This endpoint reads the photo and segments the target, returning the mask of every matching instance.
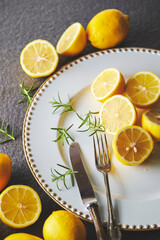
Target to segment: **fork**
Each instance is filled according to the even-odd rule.
[[[93,139],[94,149],[95,159],[95,163],[97,170],[103,173],[106,190],[107,203],[108,207],[108,219],[107,228],[108,236],[110,240],[120,240],[121,238],[121,232],[117,222],[115,216],[112,203],[110,189],[108,175],[108,173],[111,169],[111,165],[108,153],[108,146],[107,141],[106,134],[101,135],[99,139],[97,134],[96,133],[96,141],[94,137],[93,135]],[[97,140],[97,148],[96,146],[96,142]],[[99,154],[97,153],[98,151],[99,153]]]

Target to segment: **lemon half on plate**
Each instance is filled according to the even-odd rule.
[[[129,99],[124,96],[120,95],[115,95],[105,101],[102,106],[100,112],[100,119],[102,124],[105,128],[105,129],[108,134],[115,135],[117,131],[127,126],[131,126],[131,125],[135,124],[135,123],[137,119],[137,114],[134,106]]]
[[[126,93],[127,95],[134,105],[140,108],[145,108],[150,107],[157,102],[160,96],[160,78],[156,75],[153,73],[149,71],[142,71],[138,72],[129,78],[126,85]]]
[[[125,83],[124,78],[121,72],[115,68],[108,68],[104,70],[96,77],[91,86],[91,93],[93,97],[97,100],[101,102],[103,102],[113,95],[123,93],[125,88]]]
[[[125,165],[131,166],[135,166],[140,164],[146,160],[151,153],[153,149],[153,142],[152,138],[149,133],[145,131],[145,130],[138,126],[130,126],[122,129],[117,132],[113,139],[112,145],[115,155],[120,162]]]

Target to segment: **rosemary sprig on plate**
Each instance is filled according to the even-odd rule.
[[[74,140],[68,132],[71,128],[73,125],[74,124],[70,125],[67,129],[63,128],[51,128],[52,130],[56,130],[58,132],[58,136],[57,139],[56,139],[52,141],[56,142],[60,140],[62,141],[62,145],[64,145],[64,139],[66,141],[69,146],[69,142],[68,139],[72,140],[70,141],[74,141]]]
[[[105,132],[105,129],[103,125],[101,124],[100,119],[92,115],[98,114],[100,112],[93,112],[89,111],[86,115],[84,119],[82,118],[78,115],[77,115],[82,121],[81,125],[77,128],[79,129],[83,126],[86,125],[88,128],[84,130],[77,130],[80,132],[92,131],[92,133],[88,136],[91,136],[95,134],[100,131],[101,132]]]
[[[8,132],[8,125],[7,123],[5,127],[4,128],[5,119],[4,119],[1,125],[0,130],[0,134],[4,135],[8,138],[4,139],[6,140],[0,141],[0,144],[7,142],[11,140],[15,140],[14,133],[14,121],[12,127],[12,131],[10,135]]]
[[[58,94],[58,99],[57,101],[54,97],[53,100],[55,101],[50,102],[52,106],[54,109],[53,113],[54,113],[61,108],[63,108],[63,110],[61,114],[65,113],[66,112],[71,112],[69,111],[75,112],[75,111],[72,106],[71,103],[71,101],[68,95],[68,100],[69,100],[67,104],[62,102],[61,98],[60,97],[59,92]]]
[[[52,183],[53,182],[57,181],[56,182],[57,189],[61,191],[61,189],[59,187],[59,181],[61,180],[63,183],[66,189],[68,190],[68,188],[66,184],[66,176],[70,176],[70,178],[72,186],[74,186],[74,179],[73,175],[76,173],[78,173],[77,171],[73,171],[73,170],[67,167],[60,164],[56,164],[59,166],[67,170],[66,172],[62,174],[63,173],[58,172],[55,168],[54,171],[54,173],[52,169],[51,170]]]
[[[89,136],[94,136],[92,135],[97,134],[97,132],[105,132],[105,127],[101,124],[100,119],[101,118],[98,118],[94,117],[94,121],[92,122],[90,122],[89,126],[89,130],[93,131],[92,132]]]
[[[27,109],[29,105],[32,100],[33,97],[30,95],[30,92],[35,90],[38,88],[33,88],[34,83],[33,82],[29,88],[25,88],[24,85],[24,81],[22,81],[21,85],[20,83],[21,90],[20,94],[24,95],[23,96],[23,97],[18,103],[18,104],[22,102],[27,98],[27,108],[25,109]]]
[[[94,112],[90,111],[86,114],[84,119],[73,109],[71,104],[71,100],[69,98],[69,103],[66,104],[62,102],[62,101],[59,94],[58,95],[58,100],[54,99],[54,100],[55,101],[51,102],[52,106],[54,109],[53,113],[55,113],[58,109],[63,108],[63,112],[61,113],[67,112],[71,112],[69,111],[75,112],[77,116],[82,122],[78,128],[78,129],[82,128],[82,126],[86,125],[87,127],[87,129],[83,130],[77,130],[80,132],[92,131],[92,133],[88,136],[91,136],[95,134],[100,131],[100,132],[104,132],[105,130],[104,126],[101,124],[100,119],[92,115],[95,115],[99,113],[100,112]],[[69,144],[68,138],[69,139],[72,141],[74,141],[74,140],[68,132],[69,130],[74,124],[71,125],[71,126],[66,129],[62,128],[51,128],[52,130],[56,130],[58,133],[58,138],[52,141],[56,142],[60,140],[62,141],[62,145],[64,145],[64,140]]]

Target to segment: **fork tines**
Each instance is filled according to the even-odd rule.
[[[100,164],[102,165],[106,165],[110,164],[110,162],[108,154],[108,147],[107,140],[105,132],[104,134],[99,134],[99,137],[97,133],[96,135],[96,139],[93,135],[94,152],[95,154],[95,161],[96,165]],[[97,145],[96,143],[97,141]]]

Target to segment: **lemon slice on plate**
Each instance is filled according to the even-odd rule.
[[[155,103],[159,99],[160,93],[160,78],[153,73],[148,71],[140,71],[142,72],[138,72],[128,79],[126,86],[126,93],[130,100],[138,107],[142,108],[149,107]]]
[[[14,228],[23,228],[28,226],[32,224],[37,221],[41,212],[42,207],[41,206],[41,201],[37,193],[31,188],[25,185],[12,185],[4,190],[1,194],[0,197],[0,219],[7,225]]]
[[[132,125],[136,122],[137,116],[135,108],[128,98],[124,97],[126,96],[119,95],[115,95],[105,101],[102,106],[100,112],[100,119],[103,126],[104,126],[107,133],[113,135],[120,129],[125,127],[128,126]]]
[[[77,55],[81,52],[82,52],[86,45],[87,41],[86,33],[84,28],[83,27],[80,23],[76,22],[67,28],[60,38],[57,44],[56,49],[59,54],[67,56],[73,56]]]
[[[116,94],[122,93],[124,92],[125,84],[124,78],[120,71],[114,68],[108,68],[103,71],[96,77],[91,86],[91,92],[93,97],[97,100],[101,102],[103,102],[110,97]]]
[[[58,56],[58,55],[53,45],[47,41],[45,40],[37,39],[39,40],[35,40],[26,45],[25,47],[22,51],[20,57],[20,63],[22,68],[25,72],[27,74],[30,76],[35,78],[40,77],[47,76],[54,72],[58,64],[59,59]]]
[[[112,144],[113,150],[118,160],[123,164],[130,166],[135,166],[140,164],[146,160],[152,151],[153,149],[153,142],[152,138],[149,133],[140,127],[136,126],[131,126],[123,129],[119,130],[115,136],[114,136]]]
[[[150,110],[143,112],[142,117],[142,127],[152,135],[156,141],[160,141],[160,110],[156,109],[150,109]]]

